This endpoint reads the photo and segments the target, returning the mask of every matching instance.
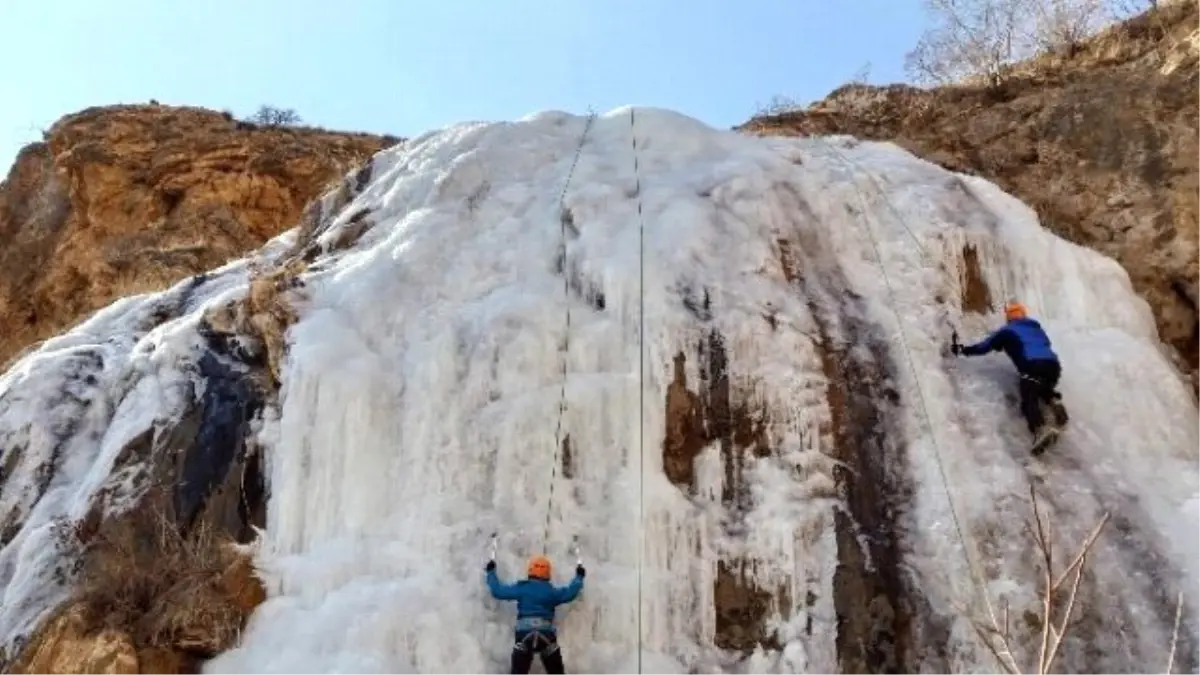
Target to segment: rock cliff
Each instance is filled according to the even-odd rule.
[[[1073,56],[1047,55],[1016,67],[1000,89],[960,86],[924,90],[901,85],[880,87],[857,85],[842,87],[806,110],[750,120],[741,129],[768,135],[850,134],[865,139],[892,141],[919,156],[956,171],[974,174],[995,182],[1036,209],[1044,225],[1061,236],[1115,258],[1127,271],[1135,288],[1153,309],[1161,339],[1174,348],[1181,370],[1197,382],[1198,193],[1198,62],[1197,1],[1162,3],[1158,9],[1116,25],[1086,43]]]
[[[213,270],[301,222],[314,198],[397,139],[302,128],[262,127],[205,109],[142,105],[93,108],[61,119],[47,132],[45,141],[23,149],[0,190],[0,312],[8,328],[0,349],[0,360],[10,361],[120,298],[178,284],[182,291],[144,318],[147,329],[170,318],[187,304],[190,290]],[[59,582],[72,578],[73,593],[53,598],[50,587],[27,610],[37,614],[56,607],[35,633],[0,657],[4,672],[195,672],[202,660],[229,647],[266,593],[243,545],[265,524],[265,485],[259,455],[243,440],[272,383],[266,361],[229,367],[221,336],[214,334],[212,351],[199,367],[203,385],[190,392],[181,416],[131,440],[115,461],[117,475],[144,464],[137,507],[114,515],[108,505],[124,495],[107,489],[77,522],[56,521],[46,540],[28,544],[22,529],[38,505],[55,499],[54,473],[79,458],[78,448],[59,448],[35,475],[22,471],[31,450],[28,437],[5,436],[0,442],[0,551],[16,556],[0,565],[7,575],[15,561],[47,548],[60,552]],[[63,402],[96,411],[109,410],[102,401],[78,399],[65,390]],[[270,328],[269,312],[249,311],[245,320]],[[94,353],[78,363],[84,372],[105,360]],[[307,222],[320,215],[319,208],[307,212]],[[255,288],[272,283],[268,275]]]
[[[329,183],[397,139],[314,129],[258,126],[212,110],[155,105],[126,105],[92,108],[60,119],[46,133],[44,141],[24,147],[0,188],[0,319],[7,328],[0,346],[1,363],[38,341],[55,335],[117,298],[166,287],[184,277],[220,266],[297,223],[304,208]]]

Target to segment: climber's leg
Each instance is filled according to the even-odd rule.
[[[1057,440],[1062,425],[1061,421],[1065,416],[1065,410],[1058,401],[1060,397],[1055,389],[1061,374],[1061,368],[1056,360],[1040,360],[1027,363],[1021,371],[1020,389],[1022,413],[1034,438],[1031,453],[1038,456]],[[1044,401],[1051,406],[1054,419],[1048,425],[1040,407]]]
[[[1061,429],[1068,423],[1069,417],[1062,400],[1062,396],[1057,387],[1061,374],[1061,367],[1058,362],[1050,362],[1040,378],[1044,385],[1042,392],[1042,398],[1050,407],[1053,414],[1055,426]]]
[[[533,660],[533,651],[529,639],[530,633],[516,633],[511,656],[511,673],[515,675],[524,675],[529,673]]]
[[[1056,390],[1046,390],[1042,399],[1046,405],[1042,412],[1045,414],[1047,410],[1052,419],[1052,423],[1060,429],[1064,428],[1069,420],[1069,416],[1063,403],[1061,393]]]
[[[1043,424],[1043,417],[1040,407],[1042,385],[1030,375],[1023,372],[1020,376],[1019,384],[1020,408],[1031,434],[1036,434]]]
[[[1022,411],[1030,431],[1036,434],[1043,424],[1044,420],[1039,404],[1044,401],[1054,407],[1056,426],[1060,426],[1058,410],[1063,407],[1056,399],[1062,398],[1055,390],[1062,372],[1058,362],[1054,360],[1038,360],[1027,362],[1021,370],[1019,387]],[[1065,414],[1065,408],[1061,411]]]
[[[1056,361],[1035,361],[1036,369],[1034,374],[1041,386],[1039,393],[1040,399],[1050,407],[1053,417],[1052,424],[1059,429],[1065,426],[1069,418],[1062,402],[1062,397],[1057,388],[1061,375],[1061,365]]]
[[[565,673],[563,659],[560,647],[554,635],[548,635],[547,640],[548,644],[542,649],[540,655],[544,669],[548,675],[561,675]]]

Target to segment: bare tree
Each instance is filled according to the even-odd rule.
[[[971,77],[984,77],[992,87],[1000,84],[1007,65],[1029,54],[1031,49],[1025,34],[1029,5],[1038,0],[926,0],[926,6],[936,24],[922,36],[914,50],[907,55],[906,67],[911,77],[920,82],[936,84],[947,84]]]
[[[301,119],[294,109],[284,109],[266,105],[262,105],[255,114],[251,117],[251,121],[261,125],[270,127],[289,126],[300,123]]]
[[[851,79],[850,83],[863,85],[867,85],[869,82],[872,66],[871,62],[867,61],[864,65],[859,68]]]
[[[1040,0],[1032,6],[1032,36],[1037,49],[1060,52],[1068,56],[1074,55],[1084,39],[1092,35],[1107,22],[1107,8],[1105,0]]]
[[[1082,41],[1094,34],[1108,22],[1157,7],[1159,0],[925,0],[926,8],[933,20],[933,26],[922,35],[916,46],[907,56],[905,65],[910,77],[920,83],[945,85],[971,78],[983,78],[990,86],[999,86],[1012,63],[1049,50],[1072,55],[1076,53]]]

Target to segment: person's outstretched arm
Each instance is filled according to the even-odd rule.
[[[515,584],[506,584],[500,581],[496,573],[494,563],[490,563],[486,569],[486,581],[489,589],[493,597],[500,600],[515,600],[519,599],[519,593]]]
[[[586,573],[582,565],[576,567],[576,574],[572,581],[566,586],[554,589],[557,591],[556,604],[564,604],[572,601],[577,597],[583,586],[585,574]]]
[[[976,343],[962,346],[960,352],[963,356],[976,356],[985,354],[989,352],[1001,350],[1008,335],[1008,327],[1002,327],[992,333],[982,340]]]

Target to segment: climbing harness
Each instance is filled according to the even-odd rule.
[[[889,304],[896,319],[902,348],[915,382],[919,401],[932,443],[935,459],[947,497],[952,518],[976,589],[983,599],[990,617],[995,621],[995,614],[986,592],[986,586],[978,570],[977,553],[973,556],[971,541],[966,537],[945,469],[937,433],[934,427],[919,373],[910,348],[906,329],[897,307],[895,291],[882,257],[882,252],[872,230],[866,200],[855,182],[854,189],[860,203],[864,219],[863,223],[889,296]],[[847,158],[822,139],[817,139],[836,154],[851,170],[866,174],[873,182],[878,193],[897,221],[909,233],[927,261],[925,250],[882,188],[871,173]],[[957,330],[953,334],[953,340],[957,343]]]
[[[638,609],[637,626],[638,638],[637,659],[638,673],[642,672],[643,609],[642,592],[643,586],[644,508],[645,400],[645,265],[644,235],[645,231],[635,119],[635,109],[630,106],[630,125],[639,233],[639,394],[639,498],[637,578],[637,603]]]
[[[543,621],[544,626],[534,627],[526,634],[514,644],[514,649],[525,652],[543,653],[547,655],[553,654],[559,650],[559,646],[556,640],[551,640],[542,632],[546,626],[550,626],[549,622]]]
[[[559,404],[554,439],[554,454],[552,463],[543,539],[543,551],[548,545],[554,492],[563,440],[562,433],[564,416],[567,409],[566,396],[567,375],[571,321],[570,306],[570,275],[567,263],[567,217],[565,209],[565,199],[589,132],[597,114],[593,111],[589,115],[579,139],[572,162],[568,170],[558,202],[560,229],[560,237],[558,257],[562,264],[565,315],[564,321],[565,325],[563,337],[559,350],[561,357],[561,379]]]

